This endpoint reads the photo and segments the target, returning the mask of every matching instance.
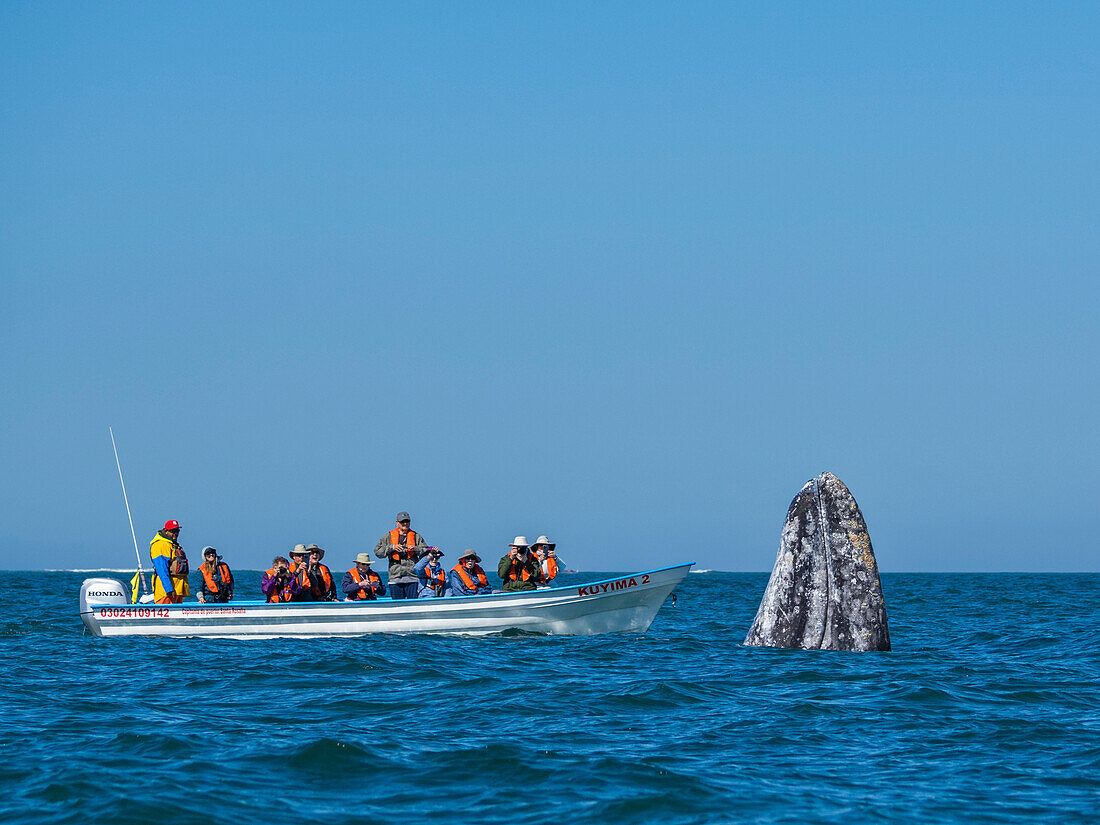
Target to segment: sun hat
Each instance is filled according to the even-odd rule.
[[[307,555],[308,553],[305,544],[297,544],[290,552],[290,556],[299,555]]]
[[[311,554],[315,552],[319,553],[319,558],[323,558],[326,552],[316,544],[310,544],[306,549],[307,554]]]
[[[370,565],[373,560],[369,553],[358,553],[355,560],[357,564],[361,563]]]
[[[551,550],[556,549],[556,543],[551,542],[548,537],[544,535],[540,535],[533,543],[533,545],[546,545]]]
[[[529,545],[525,536],[516,536],[512,543],[508,546],[521,547],[528,547]]]
[[[458,561],[460,562],[467,558],[472,557],[476,562],[480,562],[481,559],[474,550],[468,548],[459,556]]]

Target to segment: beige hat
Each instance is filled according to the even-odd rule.
[[[525,536],[516,536],[510,546],[517,547],[528,547],[529,545],[527,540]]]
[[[373,560],[369,553],[358,553],[355,560],[357,564],[361,563],[370,565]]]
[[[311,554],[315,552],[319,554],[319,558],[323,558],[326,552],[316,544],[310,544],[306,549],[307,554]]]
[[[473,549],[467,549],[458,557],[458,561],[461,562],[465,559],[471,557],[478,563],[482,560]]]
[[[297,544],[290,553],[291,556],[298,555],[308,555],[308,552],[304,544]]]
[[[551,550],[556,549],[556,543],[551,542],[548,537],[544,535],[540,535],[533,543],[533,545],[546,545]]]

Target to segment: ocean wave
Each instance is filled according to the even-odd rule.
[[[577,823],[850,822],[1091,821],[1100,792],[1095,647],[1084,643],[1100,614],[1094,594],[1100,577],[1027,579],[1027,598],[1011,593],[1011,627],[1005,624],[1002,593],[1015,578],[985,580],[978,589],[957,577],[895,575],[886,579],[893,652],[865,654],[758,649],[741,646],[766,582],[766,575],[718,573],[687,578],[645,635],[478,637],[383,636],[352,639],[106,639],[85,635],[75,607],[80,574],[15,573],[6,589],[21,593],[0,624],[7,660],[0,700],[0,736],[9,757],[0,776],[0,821],[37,823],[271,821],[442,819],[452,823],[526,825],[564,816]]]
[[[131,577],[138,572],[137,567],[133,568],[91,568],[69,569],[47,569],[40,572],[46,573],[108,573],[129,574]],[[150,571],[146,568],[146,574],[149,575]],[[24,571],[27,572],[37,572],[35,571]]]

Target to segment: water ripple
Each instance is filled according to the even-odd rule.
[[[539,823],[561,815],[576,823],[853,822],[1092,822],[1100,789],[1100,699],[1096,679],[1100,654],[1092,641],[1100,576],[884,576],[894,652],[864,655],[752,649],[740,646],[766,583],[765,575],[691,575],[646,636],[574,638],[506,635],[470,639],[386,636],[357,639],[253,640],[97,639],[83,634],[74,607],[81,574],[13,573],[6,587],[28,594],[0,623],[6,657],[0,701],[0,822],[206,823],[260,818],[296,822],[438,818],[457,823]],[[73,594],[59,605],[53,593]]]

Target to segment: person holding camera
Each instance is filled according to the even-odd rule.
[[[540,572],[538,583],[539,587],[548,587],[558,573],[560,568],[564,566],[556,556],[555,550],[556,543],[551,542],[547,536],[541,535],[532,546],[532,550],[539,562]]]
[[[300,601],[338,601],[336,587],[329,568],[320,561],[326,552],[315,544],[307,546],[308,560],[298,567],[298,580],[300,588]]]
[[[308,563],[309,552],[304,544],[297,544],[289,553],[290,560],[288,566],[289,572],[294,575],[297,575],[300,569]]]
[[[385,595],[385,586],[382,582],[380,576],[370,567],[372,560],[369,553],[359,553],[356,557],[356,565],[344,574],[341,587],[345,595],[345,601],[375,600],[380,596]]]
[[[407,512],[399,512],[396,517],[396,527],[380,538],[374,550],[376,557],[389,559],[388,586],[391,599],[414,599],[418,597],[419,581],[414,571],[416,563],[427,551],[427,545],[423,537],[410,528],[411,518]]]
[[[438,547],[427,547],[427,554],[420,559],[414,567],[414,571],[419,581],[419,587],[418,598],[429,598],[451,596],[451,590],[446,570],[442,566],[440,560],[444,553]]]
[[[299,593],[301,588],[297,576],[291,574],[288,560],[281,556],[276,556],[273,560],[272,567],[263,574],[261,585],[261,589],[265,596],[268,603],[279,603],[292,601]]]
[[[503,556],[498,564],[498,575],[502,580],[502,590],[506,592],[535,590],[540,573],[539,563],[537,558],[529,552],[529,546],[525,536],[516,536],[507,555]]]

